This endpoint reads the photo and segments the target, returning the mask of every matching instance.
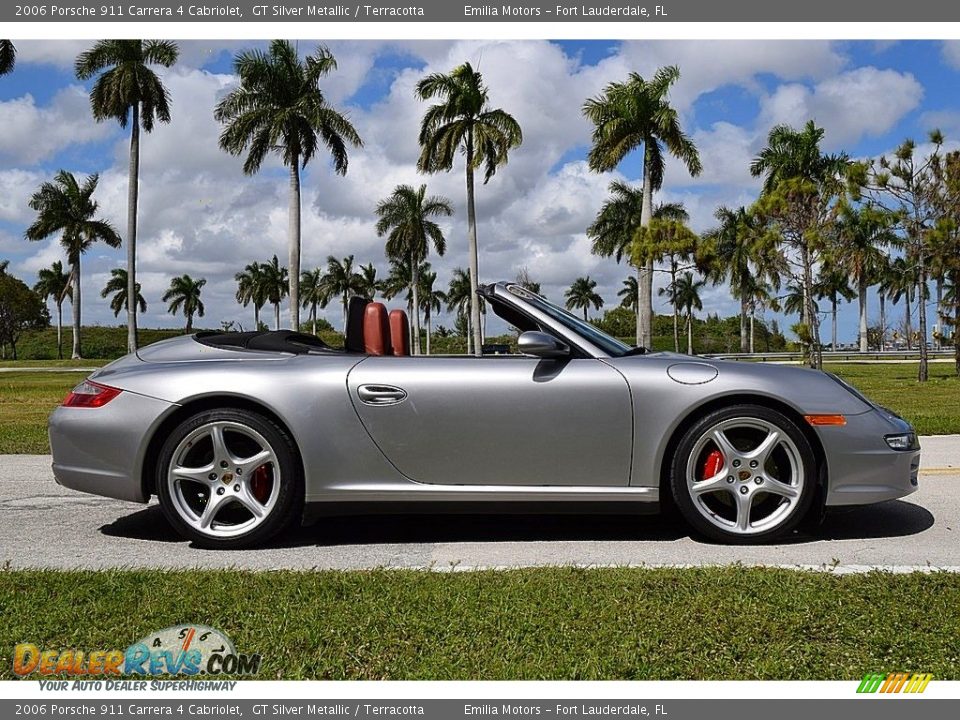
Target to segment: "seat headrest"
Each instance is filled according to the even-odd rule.
[[[380,302],[370,302],[364,307],[363,328],[363,334],[364,350],[367,354],[380,356],[392,354],[389,323],[386,307]]]
[[[364,309],[371,301],[367,298],[359,296],[354,296],[350,298],[348,307],[347,324],[345,335],[345,342],[344,346],[346,351],[360,353],[364,352],[363,328],[364,320]]]
[[[392,354],[396,356],[408,356],[410,353],[410,337],[408,317],[406,312],[401,309],[394,309],[389,312],[389,322],[392,350]]]

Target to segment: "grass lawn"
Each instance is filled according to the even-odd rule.
[[[924,385],[915,380],[916,367],[912,364],[832,364],[827,369],[843,377],[874,400],[896,411],[914,424],[920,434],[941,434],[960,433],[960,379],[953,375],[953,364],[935,363],[930,365],[930,380]],[[46,418],[70,389],[82,379],[81,373],[18,372],[0,374],[0,453],[47,453]],[[39,366],[48,365],[59,361],[31,361]]]
[[[82,368],[100,367],[111,361],[102,359],[86,359],[74,360],[70,359],[56,360],[45,359],[41,360],[0,360],[0,368]]]
[[[7,609],[0,631],[0,647],[11,649],[17,642],[32,642],[43,648],[120,649],[155,630],[184,622],[207,623],[228,633],[240,653],[262,653],[261,679],[860,679],[866,672],[929,671],[938,679],[960,679],[960,575],[948,573],[897,575],[880,573],[834,576],[827,573],[734,567],[703,569],[590,569],[560,568],[452,573],[392,570],[340,572],[146,571],[0,571],[0,607]],[[11,678],[11,665],[2,663],[0,678]]]
[[[916,382],[917,364],[862,364],[847,363],[827,365],[825,369],[836,374],[857,388],[872,400],[893,410],[912,423],[920,434],[927,435],[960,433],[960,379],[956,375],[953,363],[930,363],[928,383]]]

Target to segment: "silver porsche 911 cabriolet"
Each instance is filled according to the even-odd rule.
[[[525,511],[654,511],[670,503],[700,535],[727,542],[769,541],[787,534],[808,514],[832,506],[867,504],[901,497],[917,490],[919,444],[911,425],[829,373],[768,364],[727,362],[629,347],[518,285],[500,282],[479,289],[492,311],[519,332],[519,355],[459,356],[410,356],[407,314],[356,297],[350,304],[344,349],[332,349],[313,336],[290,332],[202,333],[157,343],[105,366],[76,387],[49,419],[54,474],[62,486],[141,503],[156,495],[168,519],[181,534],[205,546],[228,548],[259,544],[310,514],[356,512],[358,508],[403,511],[488,511],[521,505]]]

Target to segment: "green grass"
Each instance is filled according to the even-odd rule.
[[[21,359],[16,361],[10,360],[0,360],[0,368],[12,368],[16,369],[33,368],[62,368],[66,369],[75,368],[91,368],[100,367],[111,361],[104,359],[84,359],[74,360],[70,359],[56,360],[57,359],[27,360]]]
[[[845,363],[828,365],[824,368],[838,375],[876,402],[895,411],[913,424],[921,435],[951,434],[960,433],[960,377],[956,376],[953,363],[929,363],[929,381],[920,384],[916,379],[918,363],[890,364],[865,364]]]
[[[84,378],[83,373],[67,372],[19,372],[15,373],[0,373],[0,454],[18,453],[35,454],[49,453],[46,425],[49,414],[63,399],[69,390]]]
[[[121,649],[151,632],[186,621],[213,625],[230,635],[240,653],[262,653],[261,679],[860,679],[865,673],[897,670],[931,672],[938,679],[960,679],[960,574],[848,575],[735,567],[700,569],[591,569],[557,568],[456,573],[389,570],[352,572],[134,571],[0,571],[0,606],[5,609],[0,648],[28,641],[47,648]],[[0,679],[12,676],[10,664],[0,664]]]

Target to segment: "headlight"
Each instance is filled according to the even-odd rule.
[[[885,435],[884,438],[889,447],[894,450],[901,451],[918,450],[920,447],[916,433],[912,432],[897,434]]]

